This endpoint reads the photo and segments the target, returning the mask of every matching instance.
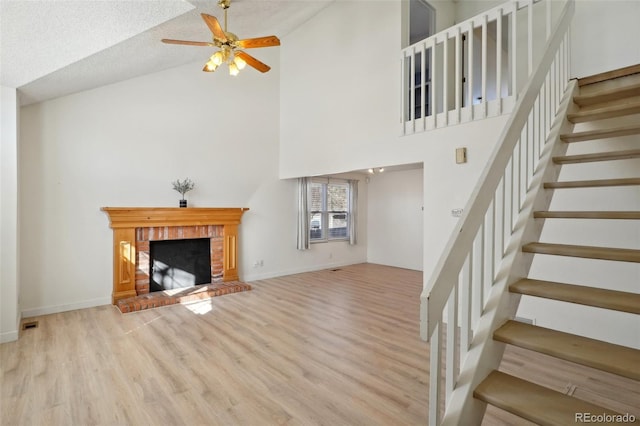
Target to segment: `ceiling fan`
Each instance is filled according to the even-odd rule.
[[[201,16],[212,33],[213,38],[211,42],[190,41],[167,39],[161,39],[163,43],[184,45],[216,47],[220,49],[213,54],[205,65],[202,71],[209,72],[213,72],[223,63],[227,63],[230,75],[236,76],[247,64],[259,71],[264,73],[270,70],[270,67],[247,53],[240,49],[258,48],[276,46],[280,46],[280,40],[274,35],[270,36],[240,40],[235,34],[227,31],[227,10],[230,6],[231,0],[219,0],[218,4],[224,11],[224,31],[215,16],[202,13]]]

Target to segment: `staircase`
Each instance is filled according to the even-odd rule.
[[[521,295],[523,304],[534,297],[538,313],[544,312],[544,302],[557,310],[560,302],[567,305],[562,309],[567,317],[576,314],[575,304],[590,307],[596,319],[602,310],[622,312],[633,325],[617,335],[625,335],[626,341],[615,343],[616,337],[606,335],[590,338],[546,327],[508,320],[492,334],[494,340],[633,380],[634,387],[640,391],[640,315],[640,289],[640,269],[626,264],[640,264],[640,159],[640,99],[640,66],[611,72],[620,78],[608,79],[609,73],[579,80],[580,93],[572,99],[578,110],[567,114],[568,121],[576,124],[573,132],[559,136],[571,154],[554,156],[552,162],[562,167],[558,181],[543,182],[544,191],[553,192],[552,208],[557,205],[575,208],[533,212],[533,219],[544,225],[540,240],[571,238],[588,241],[600,238],[586,235],[591,229],[605,238],[610,221],[616,221],[616,229],[627,229],[627,247],[614,247],[577,244],[573,241],[547,242],[530,242],[522,245],[522,251],[533,255],[533,263],[528,277],[511,284],[508,290],[514,295]],[[629,414],[591,403],[506,373],[501,367],[489,374],[474,390],[473,397],[532,422],[544,425],[565,425],[579,423],[576,413],[602,415],[608,424],[629,422]],[[601,288],[593,283],[565,282],[577,265],[584,265],[584,271],[601,270],[604,277]],[[624,199],[625,210],[617,211],[614,201]],[[536,274],[546,276],[561,275],[558,279],[537,279]],[[640,401],[635,416],[635,424],[639,424]],[[631,283],[618,282],[621,277],[630,277]],[[616,268],[626,268],[627,273],[618,274]],[[536,317],[537,323],[546,323],[544,317]],[[595,178],[597,173],[608,175]],[[580,263],[567,258],[578,258]],[[579,318],[585,318],[584,310]]]

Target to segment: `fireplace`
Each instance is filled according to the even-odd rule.
[[[248,208],[119,208],[105,207],[100,210],[107,212],[113,232],[113,286],[112,301],[115,305],[118,300],[147,294],[152,290],[151,265],[151,247],[157,242],[172,242],[182,240],[203,240],[209,243],[209,274],[207,283],[238,281],[238,226],[242,215]]]
[[[150,242],[149,271],[149,292],[178,289],[190,287],[201,284],[213,283],[212,275],[210,245],[210,239],[206,238],[186,239],[159,241]]]

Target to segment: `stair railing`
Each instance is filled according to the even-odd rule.
[[[401,133],[405,135],[510,112],[515,104],[517,96],[534,69],[534,55],[543,48],[552,28],[552,8],[560,2],[549,0],[511,0],[403,49],[401,54],[402,80],[401,105],[402,127]],[[536,24],[541,20],[545,21],[543,30]]]
[[[546,168],[550,158],[548,142],[556,142],[559,131],[556,116],[561,106],[566,109],[568,102],[565,92],[569,86],[570,66],[569,26],[575,9],[575,0],[567,0],[555,27],[549,34],[542,57],[526,83],[485,168],[444,251],[421,297],[421,337],[430,343],[429,425],[440,425],[444,409],[450,405],[453,396],[461,382],[469,382],[468,377],[462,377],[460,368],[472,348],[491,338],[491,333],[478,334],[478,325],[487,308],[486,302],[494,284],[499,281],[503,289],[507,278],[518,272],[510,241],[530,211],[530,206],[523,210],[525,203],[531,204],[532,190],[540,191],[541,181],[539,166]],[[498,365],[502,355],[502,351],[491,355],[493,364]],[[462,373],[473,371],[476,367],[465,364]],[[464,419],[464,424],[472,424],[475,420]],[[464,405],[469,402],[467,387]],[[468,362],[480,363],[475,357]],[[458,397],[456,410],[461,411]]]

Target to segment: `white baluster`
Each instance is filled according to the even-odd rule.
[[[461,326],[460,345],[460,362],[462,363],[469,349],[472,337],[471,326],[472,298],[472,275],[473,253],[471,250],[466,258],[465,262],[462,269],[460,287]]]
[[[448,125],[448,118],[449,104],[448,100],[449,86],[448,80],[449,76],[449,51],[448,44],[449,36],[446,32],[444,36],[443,47],[443,99],[442,101],[444,117],[444,126]]]
[[[437,79],[436,52],[436,47],[437,45],[434,40],[431,46],[431,61],[430,65],[431,81],[430,85],[431,95],[431,103],[430,105],[434,128],[437,127],[437,99],[436,95],[437,91]]]
[[[532,75],[533,69],[533,0],[529,0],[527,7],[528,15],[528,73],[528,77]]]
[[[487,232],[488,236],[487,241],[487,261],[488,265],[487,272],[487,278],[485,284],[489,288],[493,285],[495,272],[495,258],[496,236],[495,218],[496,216],[496,197],[494,191],[494,195],[487,213],[488,217]],[[488,294],[487,290],[486,294]]]
[[[430,340],[430,359],[429,396],[429,426],[440,426],[440,408],[441,386],[441,351],[442,341],[441,328],[442,318],[441,316],[434,330]]]
[[[415,72],[415,63],[416,57],[415,46],[413,46],[411,52],[411,62],[410,73],[411,71],[410,78],[411,83],[410,102],[410,107],[411,127],[413,132],[415,132]]]
[[[400,114],[400,118],[402,126],[402,135],[406,134],[406,121],[407,117],[406,110],[407,107],[405,103],[406,101],[406,91],[407,87],[406,74],[406,51],[403,51],[401,61],[401,91]]]
[[[468,81],[467,85],[468,89],[468,98],[469,96],[468,105],[470,106],[471,120],[475,119],[474,112],[474,75],[475,71],[474,62],[474,35],[473,33],[474,25],[472,20],[470,24],[468,35],[469,44],[468,45],[469,49],[468,62],[468,73],[467,71]]]
[[[550,36],[551,32],[551,2],[552,1],[548,0],[546,2],[546,39],[548,40]]]
[[[511,13],[511,30],[510,45],[511,49],[510,56],[511,77],[512,83],[512,91],[511,95],[517,99],[518,92],[517,79],[517,6],[513,6],[515,7]]]
[[[502,20],[503,12],[501,8],[497,12],[498,15],[496,23],[496,98],[498,101],[498,113],[501,114],[502,112]]]
[[[482,117],[487,117],[487,77],[488,79],[487,70],[487,43],[488,45],[487,34],[488,24],[487,19],[487,15],[485,14],[482,19],[482,38],[481,61],[482,65],[481,84],[482,110]]]
[[[427,55],[426,43],[422,43],[421,64],[421,101],[420,108],[423,121],[423,129],[426,129],[426,124],[427,108],[426,110],[427,103],[426,98],[427,94],[426,85],[426,76],[427,72],[426,63],[426,53]]]
[[[461,55],[461,46],[462,42],[461,29],[458,25],[456,32],[455,39],[455,120],[458,124],[461,120],[461,109],[462,87],[462,71],[461,64],[462,60]]]
[[[454,286],[447,304],[447,330],[446,337],[447,341],[446,346],[445,381],[445,400],[448,401],[454,389],[459,370],[457,362],[458,360],[458,342],[459,338],[458,317],[458,293],[457,286]]]

